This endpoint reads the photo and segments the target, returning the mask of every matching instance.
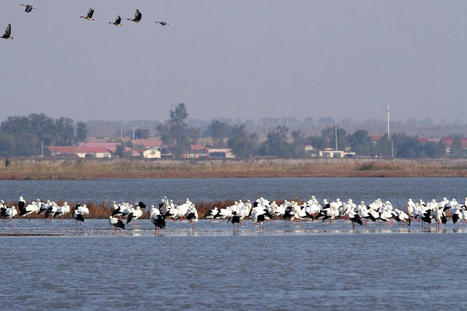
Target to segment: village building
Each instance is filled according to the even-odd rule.
[[[234,159],[235,157],[235,155],[233,154],[231,149],[227,148],[208,148],[208,157],[211,158],[217,158]]]
[[[109,148],[103,147],[91,147],[69,146],[49,146],[49,150],[52,156],[76,156],[80,158],[111,158],[113,152]]]
[[[327,148],[323,150],[320,150],[319,153],[319,157],[326,158],[351,158],[356,156],[356,153],[342,150],[336,150],[331,148]]]
[[[148,159],[161,159],[161,150],[160,152],[159,148],[150,148],[141,152],[143,158]]]

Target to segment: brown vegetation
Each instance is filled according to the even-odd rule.
[[[159,160],[155,161],[118,159],[109,160],[77,159],[45,160],[9,159],[9,166],[0,166],[0,179],[6,180],[15,179],[19,180],[34,179],[89,179],[112,178],[200,178],[273,177],[467,177],[467,160],[437,159],[403,160],[399,159],[304,159],[300,160],[284,159],[225,160],[180,161],[170,160]]]
[[[109,204],[104,202],[98,203],[88,202],[85,203],[89,210],[89,215],[85,215],[85,218],[92,219],[104,219],[108,218],[111,214],[111,208]],[[209,210],[215,207],[221,208],[225,208],[234,204],[234,201],[226,200],[228,201],[199,202],[195,204],[199,217],[203,218]],[[71,208],[71,212],[62,217],[68,219],[73,218],[74,206],[77,204],[73,202],[68,202]],[[149,218],[150,212],[150,206],[147,206],[146,211],[143,210],[143,218]],[[32,219],[39,219],[44,218],[44,214],[39,215],[33,214],[29,217]],[[7,202],[6,205],[8,206],[15,205],[17,210],[19,211],[18,207],[17,202]],[[56,203],[60,206],[64,203],[58,200]]]

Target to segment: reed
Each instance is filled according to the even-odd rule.
[[[10,166],[0,166],[0,179],[9,180],[46,179],[50,180],[73,179],[130,178],[203,178],[270,177],[467,177],[467,159],[423,159],[413,160],[391,159],[264,159],[242,160],[202,160],[198,161],[180,160],[158,160],[154,161],[142,160],[114,159],[110,160],[82,159],[51,160],[45,159],[10,159]]]
[[[85,204],[89,210],[89,215],[85,215],[85,218],[90,219],[105,219],[111,216],[111,204],[106,202],[68,202],[71,208],[71,212],[63,216],[64,219],[69,219],[73,218],[73,214],[74,206],[78,203]],[[221,208],[225,208],[234,204],[234,201],[230,200],[224,201],[202,202],[195,203],[196,208],[198,212],[199,217],[203,218],[209,210],[215,207]],[[146,206],[146,210],[143,210],[143,218],[149,218],[150,214],[150,206]],[[15,206],[19,213],[18,202],[6,202],[6,206]],[[43,214],[41,215],[31,214],[29,218],[34,219],[38,219],[45,218]],[[64,201],[55,201],[59,206],[63,205]]]

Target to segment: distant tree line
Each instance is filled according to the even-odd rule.
[[[162,139],[177,158],[189,150],[191,144],[196,144],[201,132],[206,137],[210,137],[212,141],[211,147],[218,148],[231,148],[233,153],[239,158],[246,158],[254,156],[267,156],[283,158],[300,158],[310,156],[303,148],[309,144],[316,150],[322,150],[329,148],[355,152],[359,156],[375,156],[407,158],[430,157],[437,157],[446,156],[446,146],[441,142],[423,141],[416,137],[410,137],[404,134],[395,134],[390,137],[384,136],[375,142],[371,138],[368,131],[360,129],[349,135],[343,128],[329,127],[322,130],[320,135],[307,136],[300,130],[291,131],[285,126],[279,126],[267,133],[265,140],[261,141],[256,133],[250,133],[245,124],[230,125],[220,120],[213,120],[203,131],[189,127],[187,122],[188,114],[186,107],[183,103],[170,112],[170,119],[156,127]],[[450,155],[460,157],[465,156],[465,152],[462,148],[459,136],[452,145]]]
[[[228,145],[238,157],[245,157],[254,155],[280,157],[281,158],[298,158],[308,156],[303,147],[310,145],[316,150],[323,150],[329,148],[342,150],[355,152],[359,156],[378,156],[389,157],[393,156],[401,158],[434,157],[446,156],[446,148],[442,142],[424,142],[416,137],[409,137],[404,134],[397,134],[393,135],[389,138],[385,135],[374,143],[366,130],[358,130],[351,134],[347,134],[344,129],[331,127],[324,129],[320,135],[314,135],[306,137],[301,131],[293,131],[289,136],[287,127],[282,126],[278,127],[275,130],[268,132],[265,142],[259,143],[256,136],[246,132],[242,126],[233,127],[230,138],[228,140]],[[242,129],[237,132],[240,127]],[[249,149],[248,153],[245,149]]]
[[[56,119],[51,118],[43,114],[31,114],[28,116],[10,116],[0,124],[0,156],[27,156],[40,155],[43,149],[45,151],[47,146],[59,145],[62,146],[69,146],[86,140],[88,131],[86,124],[82,122],[75,123],[72,119],[63,117]]]

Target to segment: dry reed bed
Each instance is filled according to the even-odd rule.
[[[10,159],[10,166],[0,166],[0,178],[5,180],[46,179],[56,180],[65,179],[135,178],[221,178],[250,177],[467,177],[467,160],[437,159],[406,160],[396,159],[300,159],[302,160],[284,159],[228,160],[183,161],[169,160],[159,160],[155,161],[116,159],[112,160],[79,160],[75,159],[61,160],[46,160]]]
[[[104,219],[108,218],[111,214],[111,210],[110,203],[104,202],[98,203],[90,202],[85,203],[89,210],[89,215],[85,215],[85,218],[92,219]],[[207,212],[211,209],[215,207],[221,208],[225,208],[234,204],[234,201],[226,200],[228,201],[199,202],[195,204],[200,218],[204,218]],[[68,202],[71,208],[71,212],[62,217],[68,219],[73,218],[73,212],[76,202]],[[146,211],[143,210],[143,218],[149,218],[150,210],[150,206],[146,206]],[[30,219],[39,219],[44,218],[44,212],[40,215],[31,215]],[[18,202],[6,202],[7,206],[14,205],[19,213]],[[55,201],[60,207],[64,202],[60,201]]]
[[[89,202],[85,203],[89,210],[90,214],[85,216],[86,219],[107,219],[111,214],[111,209],[109,204],[104,202],[100,203],[95,203]],[[220,209],[225,208],[234,204],[234,200],[228,200],[224,201],[220,201],[204,202],[195,203],[196,208],[198,212],[199,218],[204,219],[208,211],[216,207]],[[66,214],[63,218],[68,219],[73,219],[73,208],[76,203],[69,203],[72,208],[70,213]],[[145,212],[143,209],[143,219],[148,219],[150,215],[150,206],[148,206]],[[37,215],[35,214],[30,216],[31,219],[43,219],[45,215]],[[18,211],[17,202],[10,202],[6,204],[9,206],[15,205]],[[282,204],[285,200],[275,200],[278,205]],[[445,214],[448,218],[452,216],[450,210]],[[303,204],[305,202],[298,200],[294,200],[299,204]],[[64,203],[58,200],[57,203],[58,205],[62,205]]]

